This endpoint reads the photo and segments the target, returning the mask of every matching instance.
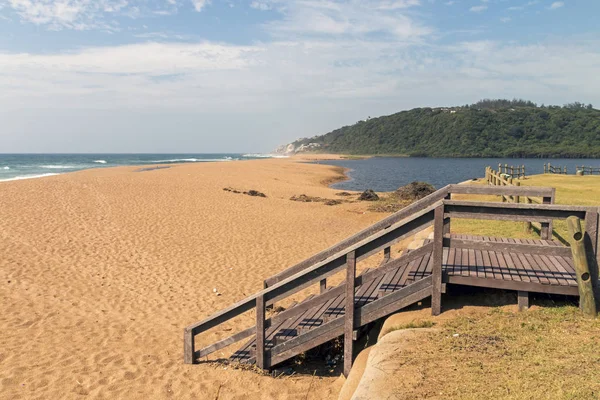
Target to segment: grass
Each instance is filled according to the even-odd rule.
[[[585,176],[544,174],[531,176],[521,181],[521,186],[540,186],[556,188],[556,204],[595,206],[600,206],[600,176]],[[451,229],[453,233],[471,234],[487,236],[500,236],[518,238],[539,238],[539,231],[526,232],[522,222],[473,220],[465,220],[454,219],[451,224]],[[562,220],[555,220],[554,225],[554,239],[558,240],[567,237],[567,231],[566,222]],[[456,199],[474,199],[480,201],[499,201],[499,196],[477,196],[457,195]],[[484,185],[483,179],[477,182]]]
[[[600,369],[600,319],[586,319],[576,306],[563,303],[556,297],[538,295],[531,310],[521,313],[515,312],[516,306],[501,306],[470,312],[440,321],[437,330],[417,338],[405,349],[393,355],[398,361],[398,367],[389,378],[394,383],[395,399],[433,398],[440,399],[507,399],[511,400],[540,399],[600,399],[600,381],[597,376]],[[600,176],[535,175],[522,181],[521,186],[547,186],[556,188],[556,204],[600,206]],[[539,238],[539,233],[526,233],[522,222],[463,220],[456,219],[451,222],[451,232],[522,238]],[[566,224],[562,221],[554,221],[555,239],[559,236],[566,237]],[[498,196],[466,196],[456,198],[499,202]],[[400,329],[419,326],[419,322],[392,328]],[[487,293],[486,298],[493,304],[496,299],[490,299]],[[534,305],[544,304],[543,309]]]
[[[435,324],[435,322],[428,320],[417,320],[404,324],[396,325],[384,330],[380,337],[382,337],[391,332],[406,329],[429,328],[433,327]]]
[[[425,398],[468,399],[591,399],[600,397],[600,381],[596,378],[600,367],[600,319],[585,319],[574,305],[531,310],[523,313],[515,313],[496,308],[478,315],[460,316],[447,321],[436,331],[430,333],[422,340],[417,340],[406,350],[399,354],[399,368],[394,374],[399,377],[418,369],[420,380],[415,384],[408,383],[397,389],[401,399]]]

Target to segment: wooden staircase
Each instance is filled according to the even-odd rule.
[[[344,337],[344,374],[348,374],[352,364],[353,343],[361,327],[429,297],[433,315],[441,313],[441,295],[449,284],[517,290],[520,308],[528,306],[528,292],[534,292],[578,295],[577,282],[569,248],[553,241],[550,228],[553,219],[565,219],[571,215],[585,220],[589,260],[597,266],[599,258],[598,208],[547,204],[513,204],[451,200],[453,194],[541,197],[540,203],[554,203],[554,189],[516,186],[449,185],[349,238],[282,272],[265,280],[264,289],[198,323],[188,326],[184,332],[184,362],[192,364],[219,350],[244,340],[244,344],[230,356],[230,361],[254,365],[263,369],[270,368],[301,353],[339,337]],[[536,240],[450,235],[450,221],[454,218],[505,220],[534,222],[540,224],[541,240]],[[198,350],[196,344],[196,336],[255,309],[256,324]],[[398,258],[391,258],[391,246],[433,225],[433,238],[416,249],[406,251]],[[309,296],[285,310],[267,317],[267,307],[315,284],[319,285],[319,294]],[[365,270],[357,276],[357,262],[383,253],[383,259],[378,267]],[[345,280],[335,287],[327,287],[327,279],[338,272],[345,272]]]

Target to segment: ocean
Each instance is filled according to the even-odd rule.
[[[277,157],[272,155],[264,154],[248,154],[224,153],[222,154],[0,154],[0,181],[7,181],[25,179],[38,178],[93,168],[139,165],[210,162],[230,162],[238,160],[242,160]]]

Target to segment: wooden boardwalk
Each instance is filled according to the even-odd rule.
[[[559,293],[567,295],[577,295],[577,283],[572,259],[568,256],[571,252],[559,242],[549,240],[511,239],[464,235],[450,235],[447,239],[459,241],[462,248],[445,248],[443,254],[443,282],[495,288],[500,286],[529,292],[552,293]],[[355,289],[355,307],[360,308],[425,278],[431,276],[433,268],[432,252],[428,252],[407,263],[402,263],[385,274],[365,281]],[[345,294],[342,293],[332,298],[328,298],[307,309],[299,315],[281,321],[266,330],[265,339],[265,348],[269,350],[335,319],[344,317],[345,311]],[[543,255],[468,248],[469,242],[481,242],[549,246],[568,251],[562,255]],[[231,356],[230,360],[234,362],[247,363],[255,363],[256,341],[254,337]],[[311,296],[301,303],[292,307],[301,306],[310,300],[314,301],[326,296]],[[362,275],[368,277],[370,269],[366,269]],[[432,241],[426,240],[425,245]],[[386,261],[381,266],[392,260]]]
[[[599,207],[554,205],[554,189],[510,186],[449,185],[326,250],[265,280],[264,289],[201,321],[187,327],[184,332],[184,361],[190,364],[198,362],[214,352],[244,341],[242,346],[231,355],[231,362],[254,363],[260,368],[267,369],[317,346],[339,337],[344,337],[344,373],[348,375],[352,363],[353,343],[363,326],[430,297],[432,314],[437,316],[442,310],[442,295],[450,284],[502,289],[516,291],[519,309],[528,308],[530,292],[579,296],[579,289],[571,248],[551,239],[553,220],[578,219],[585,225],[583,257],[588,259],[594,288],[600,288],[597,276],[600,258]],[[540,239],[521,239],[450,234],[451,220],[460,218],[486,220],[516,221],[539,224]],[[253,309],[256,316],[256,324],[200,349],[196,349],[196,336]],[[421,247],[405,252],[396,258],[391,258],[391,246],[429,227],[433,227],[433,239],[424,241]],[[320,293],[309,297],[281,312],[268,316],[267,307],[313,285],[319,285]],[[539,197],[538,204],[461,201],[452,199],[453,194],[512,196],[513,199]],[[383,258],[378,267],[365,270],[356,277],[356,263],[381,254]],[[347,278],[336,287],[327,287],[327,278],[344,270]]]

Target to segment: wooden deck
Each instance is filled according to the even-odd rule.
[[[453,235],[445,237],[452,246],[452,241],[460,241],[461,248],[445,248],[443,252],[443,283],[495,288],[499,287],[521,291],[573,295],[578,295],[576,276],[572,260],[564,250],[570,251],[559,242],[549,240],[515,239],[462,235]],[[407,263],[403,263],[383,275],[365,281],[355,289],[355,308],[361,308],[426,278],[432,275],[433,267],[432,252],[428,252]],[[319,302],[299,315],[279,322],[265,331],[265,347],[269,352],[275,347],[345,315],[345,296],[343,292],[338,295]],[[560,249],[557,253],[566,255],[541,255],[528,253],[468,248],[469,244],[482,243],[533,245],[553,247]],[[230,361],[242,363],[255,363],[256,339],[252,338],[230,357]],[[296,306],[301,306],[310,300],[317,300],[333,288],[329,288],[325,293],[317,296],[311,296]],[[366,269],[361,276],[368,276],[371,269]],[[380,267],[385,265],[392,260],[382,263]],[[431,243],[430,239],[423,244]],[[344,333],[340,329],[339,336]]]
[[[600,288],[597,271],[600,263],[599,207],[554,205],[554,189],[513,186],[449,185],[345,240],[265,280],[264,289],[201,321],[188,326],[184,331],[184,362],[192,364],[219,350],[245,340],[244,344],[232,354],[231,361],[241,363],[255,363],[259,368],[268,369],[303,352],[339,337],[344,337],[344,374],[348,374],[352,364],[353,342],[361,328],[370,323],[427,298],[431,298],[431,313],[437,316],[442,310],[442,295],[451,284],[512,290],[516,291],[519,309],[527,309],[531,292],[580,296],[571,248],[551,239],[553,221],[575,217],[585,224],[583,253],[589,264],[594,287]],[[540,239],[519,239],[449,234],[452,220],[461,218],[485,220],[516,221],[539,224]],[[200,349],[196,348],[196,336],[251,310],[255,310],[256,324]],[[433,227],[433,239],[425,241],[421,247],[391,259],[391,246],[429,227]],[[271,316],[267,315],[267,307],[313,285],[319,285],[320,293]],[[463,201],[451,199],[454,194],[511,196],[515,198],[541,197],[538,204]],[[365,270],[356,277],[356,264],[370,257],[377,257],[383,253],[384,259],[378,267]],[[327,287],[327,278],[342,271],[346,272],[346,279],[336,287]]]

